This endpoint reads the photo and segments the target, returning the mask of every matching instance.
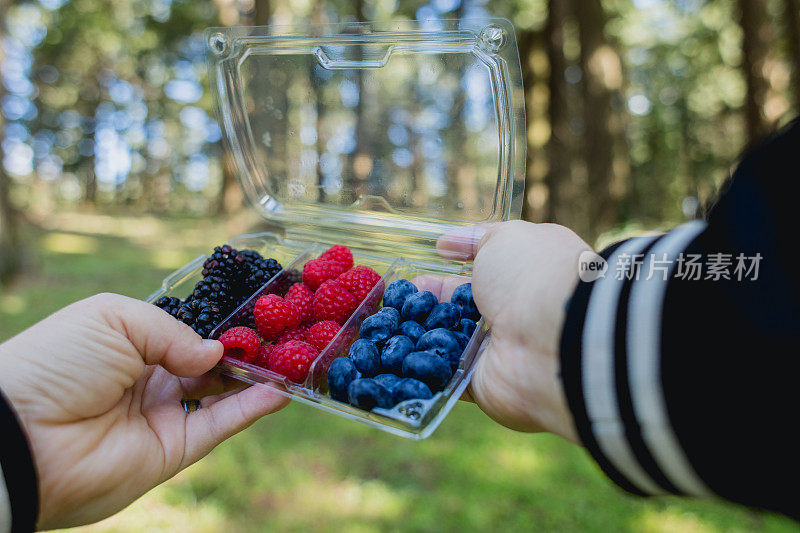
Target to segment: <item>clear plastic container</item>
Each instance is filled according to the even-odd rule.
[[[520,64],[512,25],[503,19],[477,20],[375,23],[289,27],[244,27],[212,28],[207,31],[209,73],[220,125],[245,195],[256,210],[280,229],[276,232],[240,236],[231,240],[233,247],[254,249],[281,262],[285,269],[217,327],[212,337],[237,323],[261,294],[285,292],[287,274],[335,243],[351,247],[356,263],[374,267],[383,277],[315,362],[306,380],[300,384],[260,367],[224,357],[218,370],[246,382],[267,384],[298,401],[414,440],[429,437],[467,387],[486,329],[480,323],[447,387],[429,400],[409,400],[390,409],[367,412],[329,398],[325,374],[333,358],[346,354],[364,318],[378,309],[382,288],[397,278],[412,279],[423,274],[470,277],[472,262],[440,259],[436,251],[436,238],[459,227],[520,217],[525,171],[525,123]],[[168,277],[149,300],[165,295],[186,296],[199,279],[203,258],[198,258]]]

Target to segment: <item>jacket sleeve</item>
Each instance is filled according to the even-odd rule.
[[[605,275],[590,283],[580,282],[569,304],[561,341],[561,372],[567,398],[582,442],[607,475],[628,492],[644,495],[676,494],[719,497],[800,518],[800,492],[796,480],[800,474],[800,439],[797,435],[798,361],[800,354],[800,277],[797,272],[800,243],[797,204],[800,194],[800,121],[795,120],[780,134],[747,153],[707,221],[691,221],[664,235],[630,239],[601,252],[608,265]]]
[[[34,530],[38,512],[38,489],[34,466],[29,446],[21,425],[7,400],[0,391],[0,532],[26,533]]]

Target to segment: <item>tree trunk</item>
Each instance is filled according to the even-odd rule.
[[[235,176],[235,164],[227,149],[221,151],[220,161],[222,165],[222,183],[217,197],[216,208],[216,213],[228,213],[233,212],[236,208],[241,206],[243,198]]]
[[[18,270],[20,266],[19,259],[20,255],[17,250],[17,224],[12,208],[9,195],[10,191],[10,179],[0,163],[0,284],[9,281]],[[7,2],[0,0],[0,20],[5,20],[5,14]],[[4,118],[0,113],[0,141],[2,141],[2,135],[5,129]],[[3,51],[0,47],[0,66],[4,59]],[[5,91],[0,84],[0,100]],[[2,33],[0,33],[0,41],[2,41]],[[0,24],[0,30],[4,27]]]
[[[234,173],[235,166],[223,144],[223,150],[221,151],[220,162],[222,166],[222,182],[216,198],[216,213],[230,213],[242,204],[242,194],[238,186]],[[237,0],[214,0],[220,20],[225,26],[236,25],[243,22]],[[253,19],[258,18],[261,2],[256,2],[254,6]]]
[[[317,201],[324,204],[326,200],[326,194],[324,188],[324,177],[321,168],[320,159],[325,152],[327,139],[323,138],[324,124],[324,119],[326,111],[325,107],[324,94],[322,90],[322,84],[314,82],[317,75],[316,69],[318,64],[315,58],[311,58],[309,62],[309,82],[312,87],[315,100],[315,104],[317,139],[315,145],[317,157],[315,165],[316,172],[317,192]],[[312,24],[323,24],[328,23],[325,0],[314,0],[311,16],[311,20]]]
[[[345,203],[355,202],[368,191],[366,185],[370,175],[362,172],[358,161],[362,158],[370,158],[370,152],[367,125],[364,115],[364,100],[365,96],[364,73],[363,69],[355,69],[354,73],[358,100],[354,109],[355,117],[355,135],[356,145],[353,151],[348,154],[347,158],[346,169],[343,176],[342,199]],[[364,0],[356,0],[354,4],[356,21],[361,22],[365,21]],[[363,50],[359,49],[360,56],[355,59],[363,60]],[[362,168],[370,168],[371,165],[366,165]]]
[[[612,97],[621,87],[621,62],[617,53],[607,41],[605,33],[606,15],[599,0],[585,0],[573,3],[579,28],[580,62],[583,74],[583,112],[585,131],[582,141],[583,158],[586,166],[589,204],[588,214],[592,237],[610,228],[619,220],[619,208],[618,195],[613,188],[614,177],[613,166],[614,149],[616,140],[612,122]]]
[[[789,50],[789,62],[793,72],[793,76],[791,85],[793,92],[793,102],[795,114],[800,114],[800,0],[784,0],[784,18],[786,26],[786,38]]]
[[[566,7],[563,0],[548,0],[548,15],[545,31],[545,43],[549,64],[548,84],[549,92],[548,115],[551,133],[546,148],[548,170],[545,180],[548,190],[548,200],[546,205],[545,220],[552,222],[562,222],[562,205],[564,185],[570,180],[569,141],[569,126],[565,72],[567,65],[563,48],[564,40],[563,29]]]
[[[269,20],[271,16],[271,7],[270,0],[255,0],[254,8],[255,12],[253,17],[253,21],[254,25],[259,26],[265,26],[269,24]]]
[[[17,230],[15,217],[12,208],[9,197],[10,179],[3,169],[0,167],[0,284],[9,281],[19,268],[19,255],[16,251],[17,239]],[[2,126],[2,120],[0,120],[0,126]]]
[[[768,133],[770,126],[764,112],[764,107],[769,87],[769,83],[764,74],[764,64],[768,54],[770,31],[766,7],[764,2],[752,0],[739,0],[739,21],[743,34],[742,46],[743,58],[742,64],[747,88],[744,109],[746,122],[748,141],[752,143],[760,139]]]
[[[521,30],[519,34],[519,40],[518,44],[522,73],[522,79],[525,97],[525,108],[527,128],[526,135],[526,173],[525,190],[523,196],[523,203],[521,216],[523,220],[532,221],[534,217],[533,209],[530,200],[530,192],[534,183],[531,177],[534,161],[535,148],[532,144],[529,133],[533,120],[533,112],[531,108],[531,95],[535,77],[530,59],[535,47],[534,31],[530,30]]]
[[[96,175],[94,169],[94,158],[93,156],[85,166],[86,172],[84,199],[85,202],[92,205],[96,203],[97,183]]]

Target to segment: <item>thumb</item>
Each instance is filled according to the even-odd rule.
[[[114,330],[128,339],[147,365],[160,365],[173,375],[184,377],[194,377],[199,376],[212,369],[223,355],[223,346],[219,341],[202,338],[188,326],[152,304],[117,294],[100,294],[78,303],[87,306],[86,312],[90,317],[93,312],[100,317]]]

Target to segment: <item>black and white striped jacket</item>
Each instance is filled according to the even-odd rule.
[[[38,512],[38,489],[34,466],[28,443],[22,429],[21,424],[0,390],[0,533],[13,532],[28,532],[34,530]]]
[[[562,380],[580,438],[607,475],[628,492],[646,495],[676,494],[721,497],[747,505],[779,511],[797,518],[800,514],[800,440],[798,433],[800,322],[800,121],[796,120],[779,135],[748,152],[707,219],[685,223],[665,235],[635,238],[616,244],[601,253],[608,265],[604,278],[580,283],[571,299],[561,341]]]

